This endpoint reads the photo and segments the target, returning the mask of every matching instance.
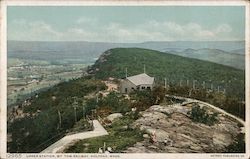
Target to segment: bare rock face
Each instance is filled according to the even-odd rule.
[[[211,152],[215,153],[218,152],[224,152],[226,146],[230,145],[233,141],[234,137],[240,132],[240,128],[238,125],[238,123],[225,116],[221,114],[219,116],[219,122],[212,126],[210,126],[200,123],[195,123],[189,118],[187,112],[192,108],[178,105],[165,106],[155,105],[149,108],[141,113],[141,117],[133,123],[133,127],[137,127],[145,131],[151,137],[153,133],[156,137],[156,142],[152,142],[150,138],[146,138],[141,142],[136,143],[133,147],[131,147],[123,152],[131,153],[148,152],[156,153],[160,152],[165,153],[189,153],[196,152],[200,153]]]

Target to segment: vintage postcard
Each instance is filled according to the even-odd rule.
[[[23,1],[6,0],[1,2],[1,84],[1,134],[0,139],[1,158],[85,158],[98,159],[111,158],[115,159],[136,158],[151,159],[164,158],[226,158],[249,159],[249,153],[249,11],[249,3],[244,1],[110,1]]]

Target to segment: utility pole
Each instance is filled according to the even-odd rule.
[[[94,110],[92,108],[91,112],[92,116],[92,121],[94,118]]]
[[[58,109],[59,122],[59,130],[61,127],[61,122],[62,124],[61,119],[61,114],[59,110]]]
[[[190,89],[188,93],[189,98],[192,94],[192,89]]]
[[[104,153],[106,149],[106,142],[104,142],[103,149]]]
[[[76,97],[73,97],[74,100],[73,105],[74,110],[75,122],[77,122],[77,118],[76,109],[78,105],[78,102],[76,101]]]
[[[186,85],[189,86],[189,80],[187,78],[186,83]]]
[[[125,69],[125,75],[127,79],[127,66]]]
[[[59,121],[59,127],[58,127],[60,130],[61,126],[61,122],[62,124],[61,118],[61,114],[58,108],[57,109]],[[52,101],[55,102],[56,98],[56,96],[52,96]]]
[[[86,105],[85,101],[82,101],[82,108],[83,114],[83,118],[86,119],[86,111],[85,107]]]
[[[213,89],[213,83],[211,83],[211,87],[210,87],[212,91]]]
[[[193,89],[195,89],[195,82],[197,81],[193,80]]]
[[[99,101],[99,98],[97,93],[96,99],[96,103],[100,102]]]
[[[76,107],[74,107],[75,120],[75,122],[77,122],[76,111]]]
[[[204,80],[203,82],[203,89],[207,88],[206,87],[206,84]]]
[[[238,104],[239,110],[239,114],[241,114],[241,105]]]
[[[85,118],[85,108],[84,104],[82,108],[83,112],[83,118]]]
[[[165,77],[164,80],[165,90],[167,87],[167,81]]]
[[[182,84],[182,80],[180,80],[179,85],[181,88]]]
[[[220,86],[217,86],[217,91],[220,92]]]

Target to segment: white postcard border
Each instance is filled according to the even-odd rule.
[[[174,1],[172,0],[168,1],[160,0],[152,1],[119,0],[121,1],[109,0],[106,1],[102,0],[91,1],[83,0],[84,1],[78,0],[67,1],[65,0],[1,0],[0,5],[1,20],[0,27],[1,31],[0,32],[1,37],[0,42],[1,51],[0,52],[0,65],[1,63],[0,72],[0,113],[0,120],[1,124],[0,135],[0,158],[68,158],[88,158],[95,159],[102,158],[100,159],[109,158],[119,159],[132,158],[148,159],[154,158],[165,159],[166,157],[170,159],[188,158],[192,159],[209,158],[244,158],[249,159],[250,157],[250,98],[250,53],[249,40],[250,36],[249,25],[249,7],[250,3],[248,1],[226,0],[221,1],[215,0],[210,1],[208,0],[204,1],[198,0],[200,1],[191,0]],[[144,154],[99,154],[51,154],[29,153],[24,153],[20,154],[16,153],[7,153],[7,127],[6,129],[7,123],[7,78],[7,7],[10,6],[93,6],[98,6],[164,6],[233,6],[245,6],[245,17],[246,22],[245,33],[245,43],[246,55],[245,59],[246,65],[245,73],[246,77],[245,83],[246,87],[246,131],[246,154],[233,154],[229,153],[227,154],[223,153],[191,154],[184,153],[174,154],[170,153]]]

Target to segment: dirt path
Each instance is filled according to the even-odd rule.
[[[183,102],[186,104],[195,102],[198,103],[202,104],[211,108],[218,111],[219,112],[228,116],[238,121],[239,122],[245,127],[245,121],[244,121],[241,119],[221,109],[215,106],[205,102],[198,100],[190,98],[183,97],[179,96],[169,95],[165,95],[168,97],[173,97],[173,98],[185,100],[187,102]]]
[[[67,145],[78,140],[80,140],[95,137],[101,136],[108,135],[108,133],[102,126],[99,122],[98,120],[93,120],[93,122],[94,130],[92,131],[80,133],[75,134],[71,135],[68,135],[64,137],[50,146],[48,147],[40,153],[56,153],[65,149]]]

